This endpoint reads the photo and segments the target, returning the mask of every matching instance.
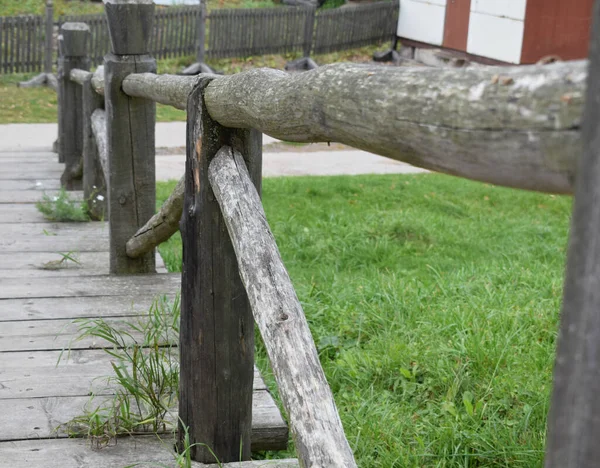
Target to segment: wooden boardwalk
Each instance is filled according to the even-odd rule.
[[[124,277],[108,276],[108,230],[105,223],[58,223],[45,220],[34,206],[44,191],[50,194],[58,189],[63,166],[52,153],[0,153],[0,465],[8,467],[116,467],[136,463],[173,463],[170,441],[162,443],[154,436],[120,439],[115,446],[93,451],[88,441],[68,438],[58,427],[81,413],[92,387],[101,388],[102,383],[93,379],[110,374],[110,363],[100,344],[91,340],[79,342],[72,349],[68,362],[56,363],[60,353],[77,333],[72,319],[102,317],[116,320],[146,313],[153,299],[159,295],[175,296],[180,286],[180,274],[168,274],[158,257],[159,274]],[[255,375],[253,405],[253,449],[281,449],[286,446],[288,430],[258,371]],[[41,269],[42,264],[61,258],[60,252],[75,252],[80,263],[56,270]],[[276,462],[253,462],[251,466],[297,466],[297,462],[290,460]]]

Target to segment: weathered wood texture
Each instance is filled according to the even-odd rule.
[[[72,81],[80,85],[83,85],[86,80],[93,75],[90,71],[78,69],[76,68],[70,71],[69,78]]]
[[[132,74],[125,78],[123,82],[123,91],[130,96],[149,99],[164,104],[185,110],[187,106],[187,100],[190,93],[198,81],[199,77],[193,76],[159,75],[148,73],[144,74]]]
[[[45,8],[45,26],[44,49],[44,71],[47,75],[52,73],[53,59],[53,45],[54,21],[53,17],[54,13],[53,8],[53,0],[47,0]]]
[[[106,84],[105,97],[108,144],[108,164],[109,172],[108,191],[111,243],[111,273],[121,274],[154,272],[154,253],[150,252],[135,259],[128,257],[126,253],[126,242],[154,215],[155,205],[155,102],[127,96],[122,89],[123,79],[132,72],[156,72],[156,61],[148,55],[118,55],[110,54],[105,57],[105,74]],[[130,7],[146,9],[146,5],[125,4],[112,7],[127,7],[123,12],[128,21],[111,26],[111,34],[118,34],[116,41],[118,45],[128,33],[119,30],[118,26],[132,28]],[[148,15],[140,13],[140,23],[135,27],[143,29],[150,27],[142,22]],[[118,22],[120,17],[116,16],[113,21]],[[106,4],[108,14],[110,4]]]
[[[89,441],[79,439],[63,439],[28,441],[20,441],[0,443],[0,453],[7,467],[16,468],[80,468],[84,466],[88,468],[99,468],[129,466],[142,467],[146,468],[160,466],[174,466],[174,454],[170,449],[173,441],[166,436],[161,437],[162,441],[154,436],[139,437],[120,439],[116,445],[99,450],[91,450]],[[295,468],[299,466],[297,460],[288,459],[286,460],[263,460],[222,464],[223,468]],[[194,468],[213,468],[217,466],[194,462],[190,465]]]
[[[198,43],[197,48],[196,59],[198,63],[205,63],[206,35],[206,27],[207,11],[206,0],[200,0],[200,14],[198,17],[198,23],[197,27],[198,33]]]
[[[104,96],[104,78],[105,80],[104,73],[104,65],[100,65],[96,70],[93,75],[91,83],[92,83],[92,86],[97,93]]]
[[[80,190],[82,186],[83,123],[83,116],[82,91],[81,87],[70,79],[71,71],[75,69],[88,70],[90,65],[87,55],[87,44],[89,36],[89,28],[84,23],[64,23],[61,28],[61,53],[58,72],[59,86],[59,161],[66,163],[64,172],[61,178],[61,184],[68,190]]]
[[[105,0],[105,9],[113,53],[116,55],[141,55],[146,54],[150,51],[149,42],[152,31],[153,25],[155,7],[152,0]]]
[[[146,314],[156,296],[155,285],[146,289],[138,289],[139,296],[134,297],[127,295],[127,291],[123,291],[121,296],[73,297],[56,298],[4,299],[0,301],[2,312],[0,316],[0,322],[19,320],[25,321],[67,318],[71,319],[97,317],[121,317]],[[166,294],[171,300],[175,294]]]
[[[71,297],[120,296],[126,291],[135,296],[138,291],[148,291],[155,287],[155,295],[163,294],[176,291],[180,283],[180,274],[170,274],[168,275],[142,275],[125,277],[111,276],[93,276],[77,278],[66,277],[62,278],[23,278],[3,279],[0,294],[0,299]]]
[[[44,86],[46,83],[47,79],[46,77],[46,73],[42,73],[26,81],[24,81],[17,83],[17,87],[28,88]]]
[[[179,223],[182,214],[185,183],[185,175],[180,180],[171,194],[161,207],[158,213],[153,216],[126,244],[127,255],[133,258],[151,251],[160,244],[168,240],[173,234],[179,230]]]
[[[93,120],[97,112],[104,114],[103,108],[104,104],[104,98],[95,92],[92,85],[92,74],[88,74],[82,85],[83,115],[83,185],[84,197],[88,202],[89,212],[93,219],[104,219],[106,215],[107,197],[106,181],[107,171],[107,148],[106,125],[105,119],[101,118],[100,122]]]
[[[92,130],[97,150],[99,169],[102,173],[97,176],[107,181],[109,175],[108,162],[108,142],[106,118],[106,111],[97,108],[91,115]]]
[[[570,468],[596,466],[600,457],[600,446],[597,441],[600,430],[600,364],[600,245],[598,241],[600,221],[600,149],[598,145],[600,130],[600,1],[596,1],[593,14],[594,22],[590,50],[590,62],[583,122],[583,155],[579,161],[569,244],[563,302],[554,375],[554,382],[551,406],[548,422],[548,437],[545,462],[547,468]],[[579,147],[574,151],[574,157],[579,151]]]
[[[253,178],[260,191],[261,157],[261,135],[254,131],[241,131],[226,129],[211,120],[202,103],[202,93],[211,78],[202,79],[189,97],[188,108],[187,152],[184,207],[181,225],[183,252],[180,348],[181,357],[179,413],[183,424],[189,427],[190,443],[206,443],[223,462],[250,458],[249,433],[251,422],[251,385],[254,354],[254,327],[251,309],[239,275],[234,252],[216,201],[208,183],[208,165],[220,147],[225,143],[235,145],[248,156]],[[213,460],[212,455],[204,445],[193,448],[193,458],[198,461],[209,462]]]
[[[58,92],[58,80],[56,76],[56,75],[50,73],[46,75],[46,85],[52,89]]]
[[[346,439],[332,394],[320,364],[318,354],[303,311],[283,263],[267,221],[259,196],[250,178],[241,154],[228,147],[223,147],[210,164],[208,176],[216,198],[220,206],[237,256],[241,277],[248,294],[254,316],[266,346],[283,403],[289,416],[297,452],[303,467],[349,467],[356,466],[351,449]]]
[[[12,440],[66,437],[65,428],[59,426],[80,415],[85,407],[89,402],[90,396],[82,396],[30,398],[20,398],[0,399],[0,424],[3,429],[0,440]],[[255,422],[252,432],[252,449],[257,450],[282,450],[282,435],[287,440],[287,432],[284,424],[268,392],[264,391],[256,391],[252,409]],[[177,411],[168,415],[172,422],[176,421]]]
[[[0,354],[0,364],[3,371],[0,378],[0,382],[12,384],[0,389],[0,399],[17,398],[37,398],[55,396],[86,396],[91,390],[96,395],[103,395],[112,394],[116,387],[115,382],[107,382],[96,377],[104,375],[111,375],[112,367],[110,360],[104,350],[99,349],[99,344],[94,345],[94,349],[72,349],[64,353],[61,347],[59,350],[56,342],[53,351],[35,351],[31,350]],[[268,390],[259,372],[255,368],[253,388],[255,392]],[[20,322],[26,324],[33,324],[41,327],[44,323],[36,321]],[[127,317],[126,320],[133,321],[145,317]]]
[[[576,153],[581,146],[580,126],[587,62],[579,61],[548,65],[501,68],[485,67],[469,69],[417,69],[345,64],[328,65],[305,73],[292,75],[272,70],[254,70],[213,80],[206,90],[206,106],[212,118],[227,127],[258,129],[274,137],[297,142],[335,141],[432,170],[506,186],[556,193],[571,193],[575,174]]]

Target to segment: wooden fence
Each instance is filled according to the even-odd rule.
[[[0,73],[13,73],[34,72],[41,71],[44,64],[45,23],[42,16],[18,16],[14,17],[0,17]]]
[[[382,2],[366,5],[322,11],[317,15],[315,33],[313,44],[313,52],[318,54],[332,52],[369,45],[378,42],[388,40],[394,35],[398,19],[399,2]]]
[[[153,272],[154,247],[180,228],[184,246],[180,348],[181,358],[180,417],[190,436],[194,460],[213,462],[212,449],[221,462],[249,459],[254,321],[262,335],[289,419],[302,467],[356,467],[303,312],[272,236],[260,202],[262,153],[261,132],[290,141],[305,142],[336,141],[432,170],[504,186],[554,193],[573,193],[577,181],[575,204],[549,426],[546,467],[595,467],[600,456],[600,404],[597,395],[600,384],[600,294],[600,252],[598,248],[600,153],[597,143],[600,118],[597,101],[600,90],[600,2],[596,1],[590,65],[585,61],[505,68],[481,67],[470,69],[416,69],[338,64],[295,75],[264,69],[223,77],[208,75],[189,77],[154,74],[155,61],[144,54],[150,47],[148,28],[154,6],[146,3],[106,4],[114,49],[94,75],[78,67],[89,64],[82,47],[89,32],[85,25],[68,23],[61,28],[65,43],[61,64],[59,109],[62,141],[81,142],[83,157],[70,147],[60,146],[65,160],[65,187],[81,176],[76,169],[83,163],[83,183],[87,197],[92,185],[107,191],[112,274]],[[185,175],[158,214],[154,214],[154,102],[187,109],[187,158]],[[136,14],[122,15],[126,9],[136,10]],[[578,152],[584,151],[577,170]]]
[[[202,44],[209,58],[227,58],[300,52],[308,56],[312,50],[317,53],[329,52],[376,43],[393,38],[398,14],[398,1],[384,1],[376,3],[317,12],[314,8],[296,8],[286,7],[259,9],[233,9],[213,10],[207,17],[207,25],[201,25],[201,9],[194,6],[165,8],[156,10],[150,45],[150,52],[158,59],[194,55],[198,52],[201,26],[208,30],[207,44]],[[53,31],[51,7],[49,5],[50,15],[42,16],[0,17],[0,73],[40,71],[45,62],[52,64]],[[64,15],[59,18],[58,26],[68,22],[84,22],[89,26],[91,34],[89,47],[91,66],[99,66],[110,49],[110,40],[104,13],[85,15]]]

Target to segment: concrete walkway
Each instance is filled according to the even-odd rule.
[[[263,158],[263,173],[264,177],[287,176],[320,175],[394,174],[427,172],[422,169],[400,162],[378,156],[359,150],[334,149],[322,151],[308,151],[299,147],[297,151],[271,152],[267,148],[278,141],[264,134],[262,143],[266,146]],[[156,158],[157,180],[179,179],[184,174],[185,160],[184,150],[186,133],[185,122],[160,123],[156,124],[156,146],[159,153]],[[0,152],[49,151],[57,135],[57,124],[9,124],[0,126]],[[168,149],[168,156],[161,149]]]

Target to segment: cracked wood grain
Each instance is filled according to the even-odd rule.
[[[185,182],[185,175],[179,181],[171,194],[161,207],[158,213],[153,216],[143,227],[139,229],[133,237],[127,242],[126,247],[127,255],[133,258],[135,258],[150,251],[160,244],[168,240],[173,234],[179,230],[179,223],[182,214]]]

